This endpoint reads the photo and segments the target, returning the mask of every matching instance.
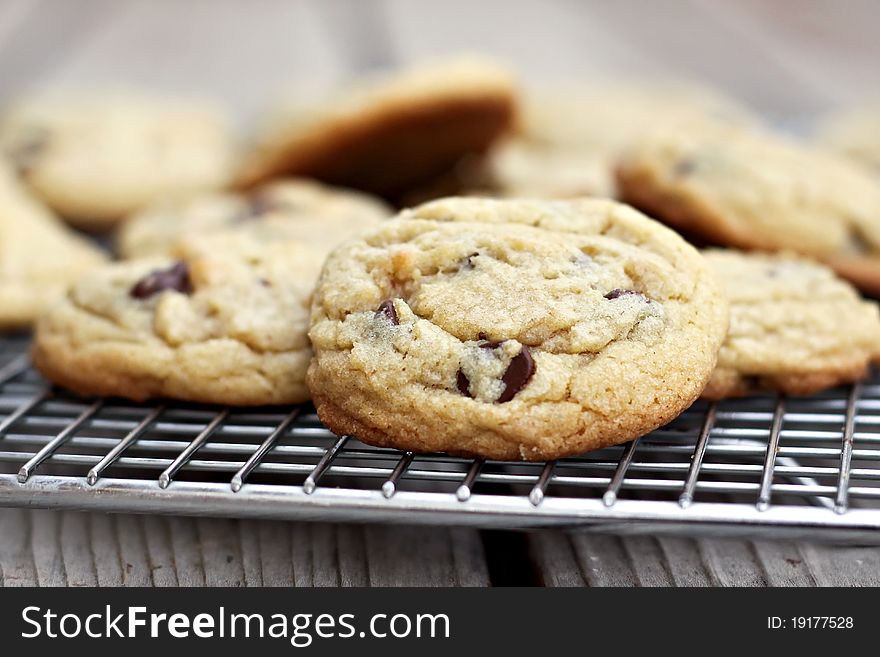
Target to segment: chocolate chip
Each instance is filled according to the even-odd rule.
[[[858,226],[851,226],[849,238],[850,244],[850,249],[856,253],[861,254],[866,254],[874,252],[874,248],[866,233]]]
[[[136,283],[130,291],[131,297],[139,299],[145,299],[166,290],[174,290],[186,294],[192,293],[192,286],[189,276],[189,269],[187,263],[180,261],[168,268],[155,270]]]
[[[528,347],[523,345],[520,353],[512,359],[502,377],[502,381],[505,385],[504,389],[495,403],[504,403],[509,401],[529,382],[535,371],[535,364]],[[457,388],[464,395],[471,396],[469,388],[470,383],[463,371],[459,370],[457,374]],[[500,342],[482,344],[480,348],[494,348],[503,343]]]
[[[504,403],[511,400],[529,381],[535,372],[535,366],[534,361],[527,346],[523,345],[520,354],[513,358],[502,378],[505,388],[497,401],[499,403]]]
[[[247,198],[244,206],[235,216],[234,221],[238,223],[262,218],[276,207],[272,199],[267,194],[257,194]]]
[[[696,170],[697,166],[695,161],[690,159],[680,160],[674,167],[674,171],[677,176],[687,176],[691,174]]]
[[[473,259],[479,255],[481,255],[477,252],[474,252],[459,262],[459,268],[462,270],[470,270],[474,268],[474,264]]]
[[[457,387],[460,392],[464,395],[470,396],[469,387],[470,383],[467,377],[460,369],[457,374]]]
[[[392,324],[399,325],[399,319],[392,300],[388,299],[381,303],[375,312],[376,316],[384,315]]]
[[[504,341],[490,341],[479,345],[480,348],[485,349],[493,349],[499,347]]]
[[[604,295],[604,298],[611,300],[616,299],[622,296],[633,295],[643,296],[642,294],[634,290],[625,289],[617,288]]]

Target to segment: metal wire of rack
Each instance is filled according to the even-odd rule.
[[[236,409],[174,403],[143,405],[111,399],[80,399],[50,386],[28,365],[26,335],[0,337],[0,505],[52,507],[113,511],[269,518],[409,522],[515,528],[553,526],[623,533],[710,533],[778,535],[880,543],[880,378],[811,397],[760,397],[709,404],[698,402],[671,424],[626,445],[547,463],[498,462],[399,452],[366,446],[352,437],[334,435],[322,426],[310,405],[286,409]]]

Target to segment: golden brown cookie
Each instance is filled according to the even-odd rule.
[[[14,104],[0,119],[0,150],[10,158],[31,190],[72,224],[87,230],[109,229],[127,215],[164,196],[189,193],[222,187],[230,180],[233,161],[233,141],[224,114],[209,104],[184,102],[129,93],[104,93],[78,96],[53,96],[26,98]]]
[[[612,158],[572,148],[551,148],[522,139],[511,139],[493,148],[488,157],[485,186],[492,194],[509,198],[521,197],[561,199],[585,196],[611,197],[615,195]]]
[[[768,251],[790,250],[822,260],[867,292],[880,295],[880,185],[861,169],[838,157],[773,134],[703,123],[664,130],[643,139],[621,160],[616,172],[621,198],[681,231],[713,244]]]
[[[169,254],[181,238],[196,237],[269,219],[275,221],[288,220],[299,240],[327,252],[349,236],[391,215],[391,209],[376,198],[358,192],[330,187],[304,179],[287,179],[272,182],[247,195],[216,192],[160,202],[137,214],[123,224],[117,235],[117,247],[121,256],[127,258]]]
[[[547,460],[630,440],[671,420],[699,395],[711,374],[727,324],[727,305],[702,257],[677,235],[628,207],[609,201],[510,201],[458,198],[433,202],[408,211],[338,248],[328,259],[315,292],[310,334],[315,353],[307,379],[319,416],[334,432],[351,434],[371,444],[415,451],[440,451],[502,459]]]
[[[396,198],[448,171],[463,157],[483,151],[511,125],[514,116],[516,92],[512,76],[501,66],[476,58],[459,58],[374,77],[332,94],[317,104],[285,108],[267,125],[241,167],[238,178],[240,185],[249,188],[272,178],[286,175],[312,177],[328,183],[365,190],[389,198]]]
[[[304,241],[290,220],[269,216],[262,221],[186,239],[174,246],[173,255],[126,261],[95,270],[79,282],[62,301],[38,321],[33,349],[33,363],[52,381],[81,394],[116,396],[139,400],[159,397],[242,406],[297,403],[309,399],[304,380],[311,353],[307,332],[311,293],[328,249]]]
[[[0,329],[27,327],[39,314],[64,294],[65,289],[86,271],[102,264],[106,258],[102,251],[71,231],[25,190],[5,162],[0,161]]]
[[[704,398],[717,399],[768,390],[797,394],[810,394],[831,386],[858,380],[866,374],[871,361],[880,357],[880,312],[876,303],[863,300],[855,289],[823,265],[790,255],[748,254],[734,251],[710,250],[703,253],[730,301],[730,328],[719,355],[717,368],[703,394]]]

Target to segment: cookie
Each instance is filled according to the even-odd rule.
[[[286,218],[268,217],[261,221],[181,241],[173,250],[175,255],[125,261],[94,271],[78,283],[60,304],[38,321],[32,355],[34,364],[51,380],[80,394],[118,396],[140,401],[151,398],[166,398],[242,406],[300,403],[309,397],[304,380],[311,352],[307,335],[310,296],[327,251],[301,240],[299,230]]]
[[[817,263],[789,255],[746,254],[734,251],[710,250],[703,254],[730,300],[730,328],[719,354],[717,368],[702,396],[709,399],[718,399],[766,390],[797,394],[810,394],[831,386],[858,380],[866,374],[871,361],[880,357],[880,314],[876,303],[863,300],[852,286],[837,277],[829,268]]]
[[[727,323],[727,304],[700,254],[671,231],[624,205],[602,200],[540,201],[452,198],[421,205],[336,249],[327,260],[315,291],[310,333],[315,355],[306,378],[320,418],[333,432],[353,435],[370,444],[420,452],[436,451],[498,459],[547,460],[627,441],[669,421],[697,398],[712,372]]]
[[[584,196],[613,197],[615,193],[613,177],[613,165],[610,158],[571,148],[552,148],[521,139],[513,139],[493,148],[488,158],[485,186],[495,195],[507,198],[524,197],[562,199]]]
[[[198,236],[271,218],[294,222],[300,240],[328,252],[345,238],[359,230],[391,215],[391,210],[384,203],[370,196],[352,191],[332,188],[307,180],[289,179],[268,184],[249,195],[217,192],[161,202],[137,214],[122,225],[117,236],[117,248],[123,258],[168,254],[181,238]]]
[[[545,148],[615,157],[630,146],[647,132],[658,129],[667,124],[694,121],[709,121],[735,125],[750,124],[756,121],[752,114],[735,100],[714,89],[684,82],[631,81],[627,82],[599,84],[592,88],[586,87],[550,88],[526,93],[516,131],[518,137]]]
[[[249,188],[272,178],[287,175],[312,177],[328,183],[360,189],[393,199],[441,175],[467,155],[482,152],[511,125],[515,108],[515,84],[507,70],[489,61],[473,58],[461,58],[419,66],[404,71],[384,74],[357,83],[330,95],[317,104],[292,106],[278,111],[268,123],[241,167],[238,178],[240,186]]]
[[[572,198],[584,195],[610,197],[616,196],[613,171],[617,156],[646,132],[666,124],[683,120],[712,120],[735,123],[751,121],[748,114],[733,101],[710,89],[679,83],[649,83],[635,84],[619,83],[600,85],[594,88],[577,87],[536,90],[526,93],[514,137],[493,148],[487,159],[487,187],[490,193],[504,197]]]
[[[833,150],[859,164],[866,167],[876,176],[880,177],[880,101],[876,103],[841,111],[822,122],[817,131],[815,138],[820,145]]]
[[[0,148],[15,164],[21,176],[35,193],[72,224],[87,230],[105,230],[124,217],[165,195],[180,194],[220,187],[229,181],[233,160],[233,142],[224,116],[212,106],[127,94],[97,94],[77,97],[44,97],[25,99],[14,105],[0,118]]]
[[[23,188],[7,164],[0,160],[0,329],[21,328],[30,325],[41,312],[64,294],[65,289],[84,272],[101,264],[105,259],[103,252],[71,231]]]
[[[661,131],[643,139],[618,163],[617,181],[622,198],[655,218],[710,244],[758,250],[791,250],[826,262],[865,291],[880,295],[880,185],[863,171],[843,159],[777,135],[726,126],[702,124]]]

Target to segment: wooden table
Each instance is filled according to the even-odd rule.
[[[452,528],[248,521],[11,509],[0,509],[0,585],[5,586],[386,586],[406,585],[435,587],[509,585],[582,586],[880,586],[880,548],[844,547],[801,543],[707,539],[602,536],[546,531],[519,533]]]
[[[306,87],[316,80],[326,82],[373,65],[400,62],[447,51],[480,49],[508,59],[529,81],[572,77],[586,84],[601,77],[682,75],[713,81],[776,119],[801,118],[880,88],[880,42],[876,38],[880,6],[871,0],[781,2],[776,0],[711,0],[583,2],[536,0],[321,0],[241,2],[237,0],[196,0],[162,3],[145,0],[4,0],[0,5],[0,101],[30,88],[135,85],[218,96],[246,120],[282,85]],[[555,586],[652,585],[880,585],[880,549],[785,543],[575,535],[546,531],[524,534],[440,528],[313,524],[136,516],[0,508],[0,581],[4,585],[427,585],[545,584]]]

